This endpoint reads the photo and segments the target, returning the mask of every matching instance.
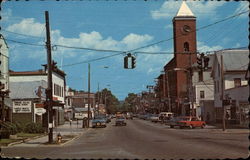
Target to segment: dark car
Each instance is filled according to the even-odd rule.
[[[126,126],[126,122],[124,117],[117,117],[115,123],[116,126]]]
[[[165,124],[170,126],[170,128],[175,128],[173,127],[178,126],[178,121],[179,121],[183,118],[181,117],[174,117],[170,118],[170,119],[165,121]]]
[[[93,128],[100,127],[106,127],[106,119],[99,117],[92,120],[92,126]]]

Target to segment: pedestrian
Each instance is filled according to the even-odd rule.
[[[210,121],[210,113],[208,111],[207,113],[206,120],[208,124]]]

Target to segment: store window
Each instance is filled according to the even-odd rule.
[[[184,44],[184,52],[189,52],[189,44],[190,43],[186,42]]]
[[[236,87],[240,87],[241,85],[241,78],[234,78],[234,86]]]
[[[200,98],[205,98],[205,92],[204,91],[200,91]]]

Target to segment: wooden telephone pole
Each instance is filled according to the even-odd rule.
[[[48,124],[49,133],[48,136],[49,143],[53,143],[53,107],[52,102],[53,104],[52,87],[52,66],[51,45],[50,36],[49,19],[49,15],[48,11],[45,11],[46,30],[47,39],[46,43],[47,53],[47,60],[48,78],[48,85],[46,95],[47,106]]]

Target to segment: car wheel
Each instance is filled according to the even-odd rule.
[[[174,126],[170,125],[170,128],[174,128]]]
[[[203,130],[205,128],[205,124],[202,124],[201,127]]]
[[[193,129],[196,128],[192,125],[188,126],[191,128],[189,129]]]

